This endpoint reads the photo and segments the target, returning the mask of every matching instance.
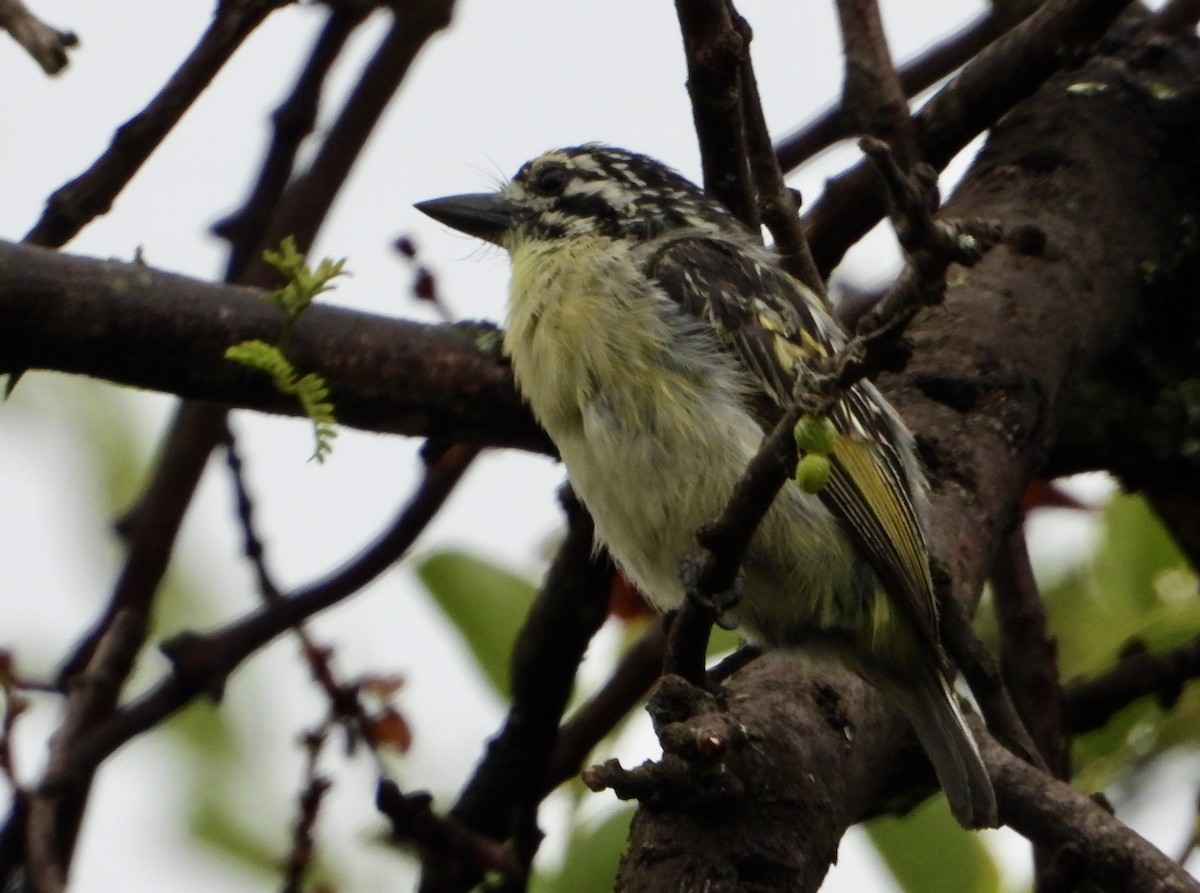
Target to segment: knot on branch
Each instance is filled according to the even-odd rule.
[[[723,771],[720,762],[709,766],[706,771],[698,771],[697,765],[674,754],[665,754],[660,762],[648,761],[637,767],[627,770],[614,758],[582,772],[582,780],[594,793],[610,789],[620,800],[636,800],[645,805],[685,809],[735,801],[746,794],[740,779],[734,774]]]
[[[376,791],[376,808],[391,824],[391,839],[398,844],[415,844],[423,850],[442,855],[457,865],[467,866],[475,872],[494,872],[509,880],[524,877],[524,871],[514,853],[503,844],[473,830],[451,817],[440,816],[432,809],[432,795],[422,791],[405,793],[390,779],[380,779]]]
[[[222,700],[227,676],[226,672],[214,671],[213,650],[211,643],[202,636],[192,632],[183,632],[159,644],[159,650],[170,663],[175,676],[202,691],[216,703]]]
[[[754,736],[733,714],[726,712],[722,697],[691,684],[681,677],[668,675],[663,678],[648,707],[663,751],[663,758],[658,762],[647,762],[633,769],[625,769],[614,759],[583,772],[583,781],[594,791],[610,789],[620,798],[676,807],[708,804],[746,795],[741,778],[727,769],[725,760],[752,742]]]

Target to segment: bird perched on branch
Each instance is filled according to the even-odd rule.
[[[685,596],[680,564],[696,551],[696,528],[718,516],[768,431],[791,402],[798,373],[838,350],[845,338],[816,295],[786,273],[755,233],[690,181],[648,157],[598,144],[549,151],[527,163],[500,191],[423,201],[417,208],[446,225],[503,247],[511,255],[512,275],[504,344],[519,388],[561,455],[573,487],[594,518],[597,536],[628,575],[660,611],[678,607]],[[933,764],[956,819],[969,828],[996,824],[994,789],[950,687],[951,669],[939,644],[936,606],[924,529],[926,485],[909,432],[873,384],[863,381],[848,388],[825,418],[809,419],[797,440],[802,453],[814,454],[817,473],[785,484],[752,539],[743,561],[740,598],[729,617],[767,646],[830,648],[906,713]]]

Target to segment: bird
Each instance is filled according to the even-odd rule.
[[[653,158],[608,145],[593,143],[547,151],[526,163],[496,191],[427,199],[414,207],[442,224],[507,250],[512,266],[503,342],[519,390],[562,458],[571,486],[594,520],[596,539],[657,610],[670,612],[686,599],[680,565],[696,552],[696,529],[718,516],[765,436],[793,401],[797,379],[842,348],[847,338],[820,298],[786,271],[757,233],[693,182]],[[786,482],[750,541],[743,560],[736,604],[722,617],[768,648],[830,650],[905,713],[930,760],[955,818],[967,829],[997,825],[995,791],[953,691],[953,668],[941,646],[927,540],[928,487],[911,434],[875,385],[862,380],[845,390],[818,424],[827,480]]]

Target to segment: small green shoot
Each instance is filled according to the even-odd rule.
[[[265,261],[279,272],[285,281],[284,285],[266,296],[267,301],[285,313],[288,321],[279,343],[280,348],[285,347],[300,316],[320,294],[333,289],[332,280],[341,275],[349,275],[344,270],[346,258],[336,261],[327,258],[322,260],[315,271],[309,268],[303,255],[298,250],[293,237],[289,235],[282,240],[279,251],[265,250],[263,256]]]
[[[330,281],[341,275],[347,275],[344,271],[345,260],[322,259],[315,271],[309,268],[303,255],[298,251],[293,237],[287,236],[282,240],[279,251],[266,250],[263,258],[285,278],[284,285],[264,297],[288,318],[277,343],[273,345],[257,339],[242,342],[226,349],[225,358],[270,376],[277,390],[296,399],[314,427],[315,450],[311,458],[321,464],[332,450],[332,440],[337,435],[333,404],[329,398],[329,389],[323,377],[314,372],[301,375],[284,353],[300,317],[318,295],[333,288]]]

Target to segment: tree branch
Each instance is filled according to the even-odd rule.
[[[1103,727],[1118,712],[1142,697],[1154,696],[1163,709],[1169,709],[1176,702],[1185,684],[1200,677],[1200,639],[1195,639],[1183,645],[1156,653],[1137,649],[1125,654],[1109,669],[1090,679],[1073,681],[1064,689],[1064,723],[1074,734],[1081,734]]]
[[[38,64],[47,75],[57,75],[69,64],[67,50],[78,46],[78,37],[72,32],[58,30],[42,22],[19,0],[0,0],[0,29],[8,32],[18,44],[22,46]]]
[[[377,539],[329,575],[208,634],[185,633],[163,644],[162,649],[172,663],[172,673],[140,696],[88,730],[72,748],[67,762],[72,772],[89,771],[126,742],[153,727],[197,697],[219,695],[230,673],[263,646],[300,622],[354,594],[393,565],[406,552],[444,502],[474,458],[476,451],[461,448],[445,451],[430,465],[420,486],[389,527]]]
[[[1118,820],[1094,800],[1045,775],[1014,756],[988,736],[981,735],[981,749],[994,781],[1002,820],[1030,840],[1053,852],[1059,861],[1073,861],[1081,876],[1089,879],[1102,889],[1116,893],[1131,891],[1155,891],[1159,893],[1193,893],[1200,890],[1200,884],[1180,866]]]
[[[486,753],[451,810],[452,819],[496,841],[513,840],[520,866],[527,873],[540,839],[529,840],[522,820],[532,820],[547,789],[548,771],[558,734],[559,724],[573,688],[576,672],[590,641],[606,618],[611,580],[615,570],[607,556],[595,556],[593,521],[568,489],[563,500],[568,520],[567,535],[515,643],[511,666],[513,699],[502,730],[489,742]],[[473,866],[443,859],[423,864],[422,893],[437,893],[473,889],[480,879]]]
[[[741,80],[742,65],[749,52],[745,35],[736,27],[736,14],[728,0],[676,0],[676,9],[681,28],[688,71],[687,85],[700,149],[705,190],[718,199],[736,216],[757,232],[759,224],[758,210],[749,165],[743,114],[744,97]]]
[[[1050,0],[1025,21],[981,52],[915,116],[921,157],[940,171],[969,141],[1000,118],[1013,105],[1027,97],[1071,57],[1088,49],[1108,28],[1130,0]],[[818,269],[826,277],[851,245],[855,243],[882,217],[883,200],[874,187],[869,166],[864,161],[829,181],[825,191],[804,218]]]
[[[901,66],[898,71],[904,94],[909,97],[921,92],[974,58],[980,51],[1022,20],[1036,7],[1037,3],[1022,3],[1015,15],[1007,10],[989,9],[960,31]],[[780,140],[776,147],[780,166],[786,171],[790,171],[839,140],[853,136],[851,121],[843,104],[839,103],[825,110]]]
[[[909,115],[906,93],[892,61],[877,3],[873,0],[840,0],[837,4],[843,41],[845,61],[842,108],[854,122],[859,133],[881,140],[890,147],[902,171],[909,172],[920,159],[914,124]]]
[[[289,0],[244,0],[237,3],[219,3],[213,21],[186,60],[145,108],[118,128],[108,149],[89,169],[50,195],[41,218],[25,238],[28,243],[56,248],[69,241],[89,222],[109,211],[113,201],[246,38],[274,10],[286,4]]]
[[[1056,437],[1060,416],[1091,367],[1112,357],[1148,312],[1137,270],[1142,262],[1165,263],[1177,243],[1175,221],[1191,213],[1196,164],[1187,122],[1198,101],[1193,78],[1194,48],[1176,43],[1132,81],[1123,54],[1148,61],[1135,45],[1056,78],[999,125],[944,213],[956,219],[995,219],[1005,230],[1039,234],[991,251],[971,270],[953,273],[943,306],[919,311],[906,333],[913,351],[903,373],[882,375],[878,382],[914,432],[932,480],[931,537],[934,553],[943,560],[955,604],[973,605],[1006,532],[1012,528],[1025,483]],[[660,889],[680,878],[739,877],[739,866],[754,865],[763,889],[816,890],[835,845],[847,826],[882,803],[894,808],[912,802],[913,772],[889,777],[887,760],[901,752],[903,724],[874,693],[832,668],[801,668],[767,654],[729,682],[737,723],[772,743],[770,749],[740,744],[701,712],[671,734],[671,741],[704,741],[703,753],[715,754],[689,775],[670,768],[660,787],[643,773],[637,781],[664,795],[638,814],[619,887],[623,892]],[[1055,813],[1062,826],[1049,827],[1049,815],[1018,815],[1009,780],[1014,757],[998,773],[1011,820],[1040,844],[1057,851],[1072,824],[1067,811]],[[1122,870],[1143,857],[1148,845],[1114,822],[1101,828],[1100,847],[1120,846]],[[1178,167],[1163,163],[1154,145],[1187,141]],[[1162,106],[1137,78],[1178,91],[1176,104]],[[1068,86],[1079,81],[1102,85],[1081,102]],[[806,790],[799,773],[820,778],[818,789]],[[1048,200],[1050,195],[1071,195],[1071,203]]]
[[[257,337],[273,343],[282,329],[284,316],[262,300],[262,292],[242,287],[206,283],[132,264],[92,260],[0,241],[0,371],[28,368],[57,370],[239,407],[296,416],[300,408],[263,377],[224,359],[224,350],[234,344]],[[288,346],[296,366],[322,374],[330,384],[339,422],[359,429],[551,452],[550,444],[516,394],[509,368],[499,353],[499,331],[479,324],[425,325],[317,304],[304,313]]]

